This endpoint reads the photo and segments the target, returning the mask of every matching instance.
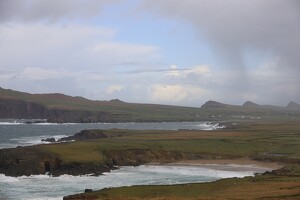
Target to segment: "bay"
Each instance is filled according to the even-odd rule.
[[[57,199],[61,199],[67,195],[83,192],[87,188],[97,190],[104,188],[137,185],[152,185],[208,182],[223,178],[248,176],[265,169],[250,167],[235,171],[233,167],[231,171],[225,169],[223,170],[200,166],[179,166],[147,165],[137,166],[139,167],[125,166],[100,176],[88,176],[90,175],[80,176],[64,175],[57,177],[53,177],[46,175],[38,175],[15,177],[10,177],[0,174],[0,199]],[[103,123],[83,124],[69,123],[61,124],[39,123],[32,123],[28,124],[21,120],[0,120],[0,148],[9,148],[39,144],[44,143],[40,140],[53,137],[57,139],[64,137],[73,135],[81,130],[92,129],[110,129],[115,128],[119,129],[140,130],[177,130],[181,129],[204,130],[211,130],[219,128],[218,123],[204,122],[173,122],[151,123]]]
[[[86,123],[65,123],[61,124],[49,123],[43,123],[27,124],[23,121],[17,120],[0,120],[0,148],[11,148],[19,146],[26,146],[45,143],[41,141],[41,139],[52,138],[58,139],[64,137],[73,135],[78,132],[82,130],[91,129],[110,129],[115,128],[119,129],[140,130],[174,130],[183,129],[206,130],[212,130],[218,128],[218,124],[209,122],[172,122],[150,123]]]

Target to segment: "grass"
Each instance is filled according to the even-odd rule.
[[[209,183],[186,184],[176,185],[149,186],[137,186],[114,188],[108,188],[95,192],[82,194],[82,196],[89,197],[93,199],[113,200],[118,199],[185,199],[281,199],[285,198],[292,199],[300,199],[300,178],[295,179],[295,177],[279,177],[266,175],[256,177],[236,178],[224,179]]]
[[[105,164],[108,158],[106,152],[112,152],[116,151],[121,156],[129,156],[131,160],[135,155],[133,150],[145,149],[154,152],[181,152],[208,156],[208,158],[255,158],[268,159],[269,156],[285,165],[289,166],[287,171],[283,171],[278,174],[269,174],[252,177],[224,179],[209,183],[188,184],[180,185],[146,186],[136,186],[104,189],[96,192],[81,194],[80,198],[86,197],[94,199],[108,199],[112,200],[119,199],[229,199],[300,199],[300,122],[281,123],[277,122],[240,123],[235,129],[227,129],[211,131],[189,131],[185,130],[177,131],[159,131],[119,130],[116,129],[104,131],[104,134],[113,135],[119,135],[119,137],[106,138],[98,140],[47,145],[35,146],[40,151],[57,155],[65,162],[93,162]]]
[[[103,152],[114,151],[123,151],[135,149],[147,149],[153,151],[163,151],[191,153],[201,155],[219,156],[228,157],[253,157],[265,154],[283,154],[289,158],[296,158],[300,157],[300,124],[289,124],[290,129],[286,131],[284,124],[252,124],[250,129],[246,124],[242,124],[239,128],[230,130],[202,131],[148,131],[108,130],[103,133],[108,134],[117,134],[121,137],[104,138],[104,139],[89,141],[47,145],[38,146],[39,150],[49,153],[58,155],[63,161],[68,162],[76,161],[81,162],[96,162],[103,163],[107,160]]]
[[[116,122],[119,121],[193,121],[216,120],[247,120],[252,117],[259,117],[265,120],[288,121],[292,119],[300,120],[300,111],[296,112],[285,110],[277,110],[263,109],[261,108],[257,109],[240,106],[231,106],[223,108],[212,109],[204,109],[193,107],[188,107],[164,105],[130,103],[118,101],[94,101],[82,98],[83,97],[73,97],[61,94],[31,94],[0,88],[0,93],[1,99],[29,102],[41,105],[50,110],[71,111],[80,119],[86,119],[88,115],[95,120],[103,121],[103,119],[96,116],[105,113],[107,118],[104,121]],[[64,121],[76,120],[70,117]],[[246,117],[245,119],[241,119],[241,116]]]

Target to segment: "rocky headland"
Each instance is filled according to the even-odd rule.
[[[49,173],[53,175],[60,175],[64,174],[77,175],[91,174],[98,175],[116,168],[114,166],[135,166],[151,162],[170,162],[178,160],[213,158],[212,156],[185,152],[160,150],[143,149],[143,148],[130,149],[118,150],[120,149],[105,150],[100,153],[106,158],[98,162],[88,162],[84,161],[80,162],[76,161],[66,161],[64,157],[44,150],[44,145],[35,145],[37,146],[21,147],[6,149],[0,149],[0,173],[10,176],[35,175]],[[86,141],[103,139],[108,138],[122,137],[127,135],[119,132],[99,130],[84,130],[72,136],[62,138],[57,141],[53,138],[46,139],[47,141],[52,142]],[[66,143],[61,143],[57,145],[66,145]]]

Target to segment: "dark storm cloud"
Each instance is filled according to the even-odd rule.
[[[160,16],[170,17],[186,21],[192,24],[196,29],[200,35],[209,39],[211,44],[220,57],[224,57],[228,61],[230,65],[239,65],[237,67],[243,67],[243,57],[246,50],[261,50],[278,58],[285,67],[300,68],[300,57],[297,52],[300,52],[300,1],[296,0],[253,0],[249,1],[235,0],[187,0],[183,1],[179,0],[170,0],[158,1],[146,0],[143,5],[143,9],[151,9]]]
[[[41,20],[54,21],[64,18],[91,17],[90,16],[100,13],[99,12],[105,4],[113,3],[120,0],[57,0],[0,0],[0,22],[21,21],[39,21]]]
[[[300,96],[298,86],[300,83],[299,77],[300,73],[300,0],[254,0],[248,1],[244,0],[187,0],[183,1],[179,0],[167,0],[161,1],[145,0],[141,5],[140,10],[153,12],[159,17],[175,19],[179,21],[184,21],[192,25],[199,37],[207,39],[220,64],[221,69],[229,71],[231,75],[235,74],[232,78],[228,79],[227,86],[235,86],[226,88],[225,84],[221,89],[230,93],[242,94],[247,91],[267,99],[272,96],[276,97],[277,104],[289,101],[287,98],[292,98],[299,102]],[[285,77],[290,77],[288,80],[289,84],[282,85],[274,84],[278,79],[285,81]],[[259,73],[261,81],[268,84],[257,85],[257,81],[258,77],[252,74]],[[250,66],[246,57],[251,53]],[[262,87],[264,91],[269,91],[269,93],[258,92]],[[266,74],[277,74],[270,76]],[[274,91],[271,95],[270,91]]]

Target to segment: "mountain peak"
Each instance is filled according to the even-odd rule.
[[[124,103],[124,102],[118,99],[113,99],[111,100],[110,101],[110,102],[117,103]]]
[[[246,101],[243,105],[243,107],[256,107],[261,105],[254,103],[250,101]]]
[[[289,104],[287,106],[288,109],[291,110],[300,110],[300,104],[296,103],[293,101],[289,102]]]
[[[226,107],[226,104],[225,104],[215,101],[209,100],[211,101],[207,101],[206,103],[201,106],[201,108],[222,108]]]

